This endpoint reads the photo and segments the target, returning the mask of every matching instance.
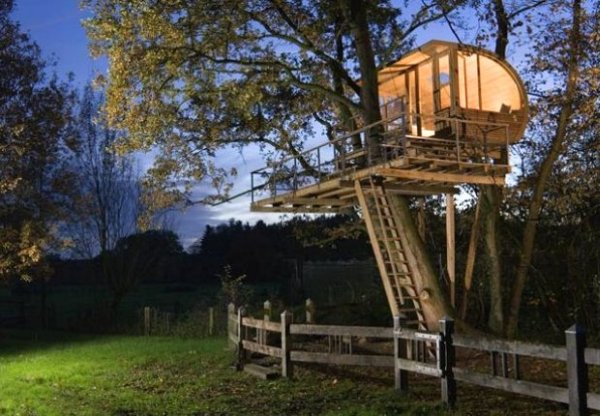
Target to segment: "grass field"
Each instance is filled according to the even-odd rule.
[[[4,339],[0,346],[0,414],[9,415],[232,415],[334,415],[427,414],[438,413],[439,408],[434,405],[399,400],[389,385],[374,381],[358,382],[308,370],[300,371],[296,380],[260,381],[244,373],[237,373],[230,368],[232,356],[222,339],[185,340],[174,338],[112,337],[70,337],[61,340],[59,334],[45,335],[36,340],[21,333],[19,339]]]
[[[344,369],[320,366],[297,366],[294,381],[284,380],[262,381],[244,373],[237,373],[231,368],[232,355],[222,338],[190,339],[151,337],[97,337],[64,335],[53,333],[33,335],[29,333],[11,333],[0,340],[0,415],[122,415],[206,415],[356,415],[528,415],[533,414],[556,415],[565,414],[565,408],[552,403],[519,397],[462,385],[460,389],[458,409],[452,413],[439,404],[439,382],[431,379],[411,379],[411,392],[401,396],[393,390],[393,376],[389,370]]]

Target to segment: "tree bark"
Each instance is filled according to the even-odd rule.
[[[493,332],[498,334],[502,332],[504,324],[502,278],[503,271],[499,249],[499,243],[500,237],[498,227],[502,197],[502,190],[495,186],[489,185],[481,187],[479,198],[483,198],[481,214],[482,237],[489,266],[487,271],[490,288],[490,299],[488,325]],[[503,0],[494,0],[493,5],[497,30],[496,34],[495,53],[502,59],[506,59],[506,51],[508,43],[508,34],[509,20],[505,9]],[[501,163],[508,163],[508,155],[504,151],[501,158]]]
[[[448,297],[440,285],[436,272],[424,242],[421,238],[409,207],[407,199],[402,196],[391,197],[394,212],[396,213],[402,227],[401,231],[408,244],[409,251],[408,255],[414,257],[418,269],[416,272],[421,280],[421,292],[426,291],[427,295],[426,297],[421,296],[421,303],[429,324],[437,325],[440,319],[445,316],[454,316],[454,311],[449,302]],[[432,330],[436,328],[428,328]]]
[[[363,109],[364,121],[366,125],[378,123],[381,119],[379,100],[377,70],[370,35],[369,27],[367,17],[367,9],[365,0],[346,0],[347,19],[350,24],[353,39],[359,64],[361,76],[361,105]],[[380,156],[381,128],[376,128],[368,132],[367,143],[369,155],[372,161],[376,159]]]
[[[506,327],[506,335],[511,338],[515,336],[517,328],[522,295],[527,279],[532,258],[537,228],[541,211],[545,186],[551,173],[553,165],[561,153],[566,137],[567,127],[574,110],[574,104],[579,74],[579,58],[581,54],[581,21],[582,17],[581,0],[573,0],[572,7],[572,27],[569,37],[569,55],[566,79],[566,86],[563,103],[560,110],[557,127],[549,152],[543,160],[535,183],[532,197],[530,203],[523,236],[521,253],[513,287],[509,312]]]
[[[500,207],[500,199],[498,190],[491,186],[487,186],[482,189],[480,198],[484,198],[482,206],[483,222],[483,234],[486,250],[487,258],[489,262],[488,274],[490,286],[490,308],[488,320],[488,326],[495,334],[502,334],[504,322],[502,287],[502,269],[499,249],[498,222]]]

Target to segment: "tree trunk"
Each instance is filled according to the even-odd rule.
[[[367,3],[363,0],[346,0],[346,17],[350,25],[360,69],[361,77],[361,101],[365,124],[369,125],[380,121],[381,117],[379,105],[378,82],[375,60],[371,43],[367,15]],[[422,280],[422,287],[426,288],[427,296],[422,302],[433,322],[438,322],[444,315],[452,315],[452,309],[449,304],[446,295],[441,287],[426,247],[420,236],[406,197],[398,195],[390,198],[399,219],[401,228],[410,250],[410,255],[414,257],[418,269],[417,273]],[[371,163],[380,156],[380,148],[382,128],[380,126],[368,132],[367,145]]]
[[[499,251],[500,241],[498,226],[502,196],[501,188],[491,185],[481,186],[479,197],[483,199],[481,214],[482,237],[485,248],[485,252],[489,265],[487,271],[490,288],[490,300],[488,322],[488,326],[494,333],[498,334],[502,332],[504,324],[502,280],[502,265]],[[497,30],[496,35],[495,52],[500,58],[505,59],[508,42],[508,29],[509,23],[503,0],[494,0],[493,4]],[[501,163],[508,163],[508,155],[504,151],[501,158]]]
[[[372,46],[367,18],[367,9],[365,0],[346,0],[347,12],[347,17],[351,28],[361,75],[361,104],[363,109],[364,121],[366,125],[369,125],[381,121],[379,102],[377,70]],[[376,160],[380,155],[381,131],[382,133],[381,125],[379,128],[375,128],[368,132],[367,143],[368,151],[371,161]]]
[[[491,186],[484,186],[480,198],[484,198],[482,206],[483,222],[483,234],[486,250],[487,258],[489,262],[488,272],[490,287],[490,308],[488,320],[488,326],[495,334],[501,334],[503,330],[504,320],[503,308],[502,271],[499,249],[498,222],[500,207],[500,198],[498,190]]]
[[[519,313],[523,292],[532,258],[538,222],[541,211],[545,186],[552,170],[554,163],[558,158],[563,148],[567,131],[567,127],[574,110],[574,104],[579,74],[579,59],[581,52],[581,0],[574,0],[572,5],[573,21],[569,37],[569,55],[566,79],[566,89],[563,96],[564,100],[561,106],[556,133],[552,141],[551,148],[542,163],[534,187],[533,195],[530,203],[523,236],[521,253],[511,297],[511,302],[506,327],[506,335],[511,338],[515,336],[518,324]]]
[[[448,297],[440,285],[436,272],[424,242],[421,238],[408,204],[407,198],[403,196],[398,195],[390,198],[393,205],[393,210],[397,215],[402,227],[401,231],[406,239],[410,253],[407,254],[414,257],[417,268],[416,273],[421,278],[421,286],[427,293],[426,297],[421,296],[421,304],[429,322],[437,323],[442,317],[454,315],[454,311],[448,301]]]

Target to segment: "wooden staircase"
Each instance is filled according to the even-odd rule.
[[[355,180],[355,187],[357,198],[361,207],[363,217],[366,224],[369,236],[390,308],[393,316],[400,315],[406,318],[405,325],[421,330],[427,330],[427,324],[420,300],[416,278],[417,274],[412,269],[406,253],[405,241],[402,235],[402,228],[389,201],[382,178],[370,177],[366,181]]]

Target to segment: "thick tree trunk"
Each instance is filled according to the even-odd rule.
[[[391,198],[393,204],[401,225],[401,230],[410,250],[410,254],[414,257],[418,275],[422,281],[422,287],[426,289],[421,299],[423,307],[427,309],[428,321],[436,323],[445,315],[452,315],[452,309],[449,304],[446,295],[442,289],[424,243],[420,236],[409,208],[408,200],[402,196],[396,196]],[[371,42],[367,17],[367,2],[363,0],[345,0],[346,10],[346,18],[350,25],[358,59],[361,76],[361,101],[365,124],[369,125],[381,120],[379,101],[377,71]],[[368,135],[368,152],[372,162],[380,157],[381,128],[371,130]]]
[[[495,187],[487,186],[482,188],[480,198],[484,198],[482,206],[483,222],[483,234],[488,262],[488,274],[490,286],[490,308],[488,320],[488,326],[495,334],[501,334],[503,330],[504,320],[503,307],[502,274],[502,269],[499,248],[498,223],[500,207],[500,202],[501,195]]]
[[[427,317],[428,322],[437,324],[442,317],[455,315],[453,309],[449,303],[447,295],[439,284],[439,280],[425,244],[421,238],[408,204],[406,197],[400,196],[390,197],[394,211],[397,215],[402,227],[402,231],[407,243],[410,251],[409,255],[414,257],[415,263],[418,269],[416,273],[421,280],[421,287],[422,289],[420,294],[422,307]]]
[[[361,76],[361,102],[363,110],[364,121],[367,126],[380,121],[381,117],[379,105],[379,101],[377,71],[370,35],[367,17],[367,9],[365,0],[346,0],[347,10],[347,17],[351,28],[360,70]],[[380,156],[381,128],[376,128],[369,131],[367,140],[368,152],[371,160],[375,160]]]
[[[581,0],[574,0],[572,4],[573,21],[569,39],[569,52],[568,67],[566,77],[566,89],[564,95],[564,99],[560,112],[555,136],[552,140],[551,148],[542,163],[535,183],[523,236],[521,253],[511,297],[511,302],[506,327],[506,335],[513,338],[516,333],[522,296],[532,258],[538,222],[541,211],[545,186],[551,173],[554,163],[558,158],[563,148],[567,131],[567,127],[574,110],[574,103],[579,73],[579,65],[578,61],[581,53]]]
[[[502,198],[502,190],[495,185],[481,186],[480,196],[483,200],[481,215],[482,234],[486,257],[488,261],[487,273],[490,287],[490,298],[488,322],[488,326],[494,333],[499,334],[503,331],[504,324],[502,278],[503,271],[499,249],[500,234],[498,228],[498,223]],[[496,35],[495,52],[500,58],[505,59],[508,42],[508,34],[509,22],[503,0],[494,0],[493,5],[497,30]],[[504,151],[501,159],[501,163],[508,163],[508,154]]]

